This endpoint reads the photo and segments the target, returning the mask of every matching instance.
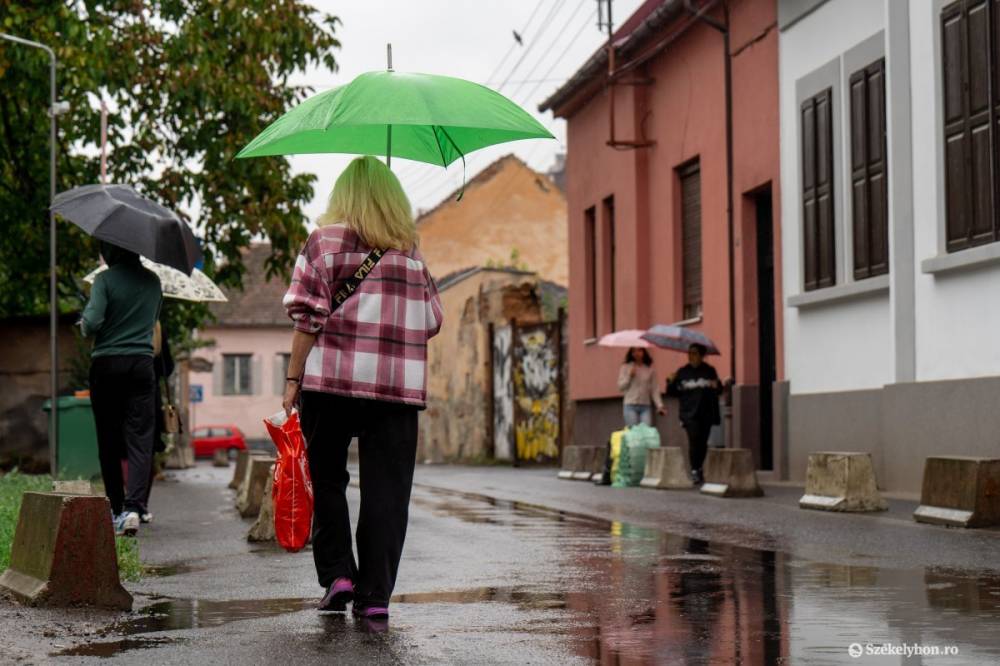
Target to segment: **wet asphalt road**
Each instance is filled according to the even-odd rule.
[[[860,517],[793,512],[781,506],[781,496],[756,505],[646,489],[603,489],[553,479],[554,471],[421,468],[412,503],[410,529],[388,626],[361,624],[342,614],[319,615],[311,608],[319,595],[309,552],[288,555],[275,547],[246,544],[247,523],[237,516],[226,484],[232,472],[203,466],[177,474],[154,490],[155,523],[142,537],[142,560],[157,565],[142,583],[131,585],[138,609],[86,644],[49,655],[54,662],[181,664],[311,663],[612,664],[764,664],[787,663],[963,664],[1000,662],[1000,535],[914,527],[891,515],[856,524]],[[958,649],[958,656],[848,656],[849,644],[918,644],[931,649]],[[850,551],[855,540],[869,549],[887,547],[891,552]],[[828,535],[824,541],[808,537],[809,529]],[[771,515],[769,529],[756,524]],[[935,543],[946,555],[935,558]]]

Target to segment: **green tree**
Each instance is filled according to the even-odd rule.
[[[306,96],[308,89],[288,83],[291,77],[311,65],[335,70],[336,19],[295,0],[123,0],[107,2],[56,0],[0,2],[0,30],[53,46],[57,52],[59,98],[70,103],[71,112],[59,117],[57,191],[99,181],[100,99],[112,107],[108,125],[108,180],[130,184],[191,222],[206,244],[207,272],[222,284],[239,285],[243,271],[240,251],[255,237],[271,241],[270,274],[286,272],[305,236],[303,205],[312,199],[314,175],[292,175],[287,159],[232,160],[238,150],[288,107]],[[43,52],[0,40],[0,316],[47,312],[48,234],[48,60]],[[68,308],[79,292],[78,278],[97,264],[96,245],[67,222],[58,223],[60,292]],[[203,306],[173,308],[179,322],[197,323],[207,313]],[[223,261],[213,265],[212,254]]]

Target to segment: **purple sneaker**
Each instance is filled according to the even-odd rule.
[[[354,592],[354,587],[352,581],[344,576],[336,579],[319,605],[318,610],[323,611],[346,611],[346,603],[353,600]]]
[[[384,606],[375,606],[359,607],[355,606],[352,610],[353,614],[357,617],[368,620],[384,620],[388,619],[389,613],[388,608]]]

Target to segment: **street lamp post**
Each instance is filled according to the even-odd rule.
[[[49,443],[50,469],[54,477],[58,474],[57,463],[58,421],[57,399],[58,389],[58,349],[57,345],[58,323],[58,302],[56,273],[57,261],[57,242],[55,214],[50,210],[49,214],[50,250],[50,278],[49,282],[50,300],[50,359],[51,363],[50,380],[51,407],[50,412]],[[50,123],[50,207],[54,199],[56,191],[56,115],[67,110],[56,105],[56,56],[53,50],[44,44],[0,32],[0,38],[26,46],[41,49],[50,56],[50,103],[49,107]]]

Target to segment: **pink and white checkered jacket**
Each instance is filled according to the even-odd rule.
[[[398,402],[424,407],[426,398],[427,341],[441,330],[443,311],[435,284],[418,251],[388,251],[343,305],[331,314],[332,295],[345,279],[356,271],[371,251],[356,233],[343,224],[318,228],[311,235],[296,262],[290,287],[282,301],[297,330],[318,335],[315,344],[306,361],[302,389],[361,398]]]

